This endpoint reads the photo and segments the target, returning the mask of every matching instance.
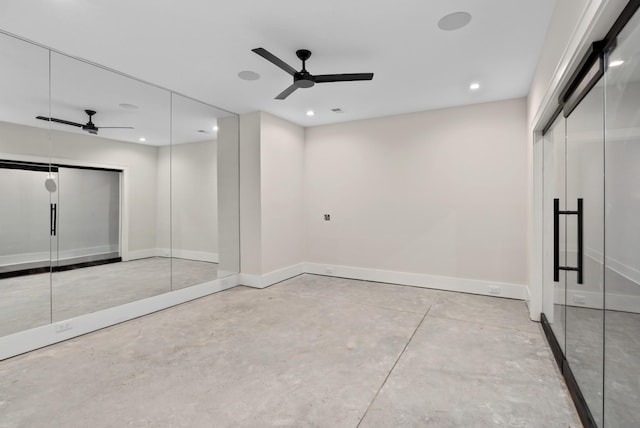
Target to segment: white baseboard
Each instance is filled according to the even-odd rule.
[[[606,297],[602,292],[589,291],[576,289],[571,289],[566,291],[566,304],[570,306],[581,307],[593,309],[603,309],[605,306],[605,297],[606,299],[606,310],[636,313],[640,313],[640,295],[610,293],[606,293]],[[556,297],[555,302],[560,303],[564,301],[564,295]]]
[[[173,257],[199,261],[219,263],[219,255],[216,253],[193,251],[189,250],[173,249],[173,251],[167,248],[152,248],[144,250],[130,251],[125,261],[135,260],[152,257]]]
[[[52,255],[48,250],[44,252],[38,252],[15,254],[0,256],[0,266],[5,266],[37,262],[46,262],[50,260]],[[69,250],[62,250],[57,253],[57,260],[64,260],[82,257],[119,252],[118,246],[106,246],[88,247]]]
[[[171,251],[168,249],[160,249],[159,251],[163,254],[169,254],[173,257],[185,259],[198,261],[218,263],[219,261],[219,257],[217,253],[195,251],[180,249],[174,249]]]
[[[459,278],[447,277],[423,274],[380,270],[347,266],[312,263],[300,263],[262,275],[240,273],[240,284],[256,288],[263,288],[304,273],[371,281],[460,292],[525,300],[528,292],[526,285]]]
[[[262,275],[240,273],[240,284],[243,285],[255,288],[264,288],[274,284],[296,276],[305,273],[306,263],[299,263],[301,264],[294,265]]]
[[[4,359],[59,342],[126,321],[186,302],[234,287],[239,284],[239,274],[231,276],[140,300],[126,304],[39,327],[6,336],[0,338],[0,360]]]
[[[133,251],[129,251],[125,258],[124,256],[122,261],[129,261],[147,258],[154,257],[158,256],[157,255],[157,251],[154,247],[149,249],[139,250]]]
[[[306,273],[355,279],[434,289],[467,293],[524,300],[526,296],[526,285],[517,284],[470,279],[439,276],[434,275],[381,270],[328,264],[306,263]]]

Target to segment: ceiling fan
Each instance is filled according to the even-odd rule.
[[[313,86],[317,83],[322,83],[348,81],[355,81],[372,80],[374,73],[358,73],[340,74],[312,75],[306,69],[306,62],[311,56],[311,51],[304,49],[297,50],[296,55],[302,62],[302,68],[299,72],[282,60],[263,48],[256,48],[251,50],[274,64],[293,76],[293,84],[278,95],[275,99],[283,100],[293,93],[297,88],[309,88]]]
[[[96,113],[96,111],[86,109],[85,112],[89,117],[87,124],[82,124],[74,122],[56,118],[51,117],[37,116],[36,119],[64,124],[67,125],[78,127],[87,132],[94,135],[97,135],[100,129],[135,129],[132,127],[98,127],[93,123],[92,118]]]

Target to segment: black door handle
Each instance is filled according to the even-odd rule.
[[[57,213],[57,204],[50,204],[50,232],[51,236],[56,236]]]
[[[577,211],[560,211],[559,206],[559,199],[555,198],[554,201],[554,282],[559,282],[559,271],[561,270],[577,272],[577,284],[583,284],[583,259],[584,255],[583,246],[583,198],[577,198]],[[561,266],[559,264],[559,216],[562,215],[577,215],[577,229],[578,234],[577,239],[578,250],[577,259],[577,267]]]

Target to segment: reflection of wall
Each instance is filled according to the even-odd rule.
[[[77,134],[57,131],[51,131],[51,142],[49,146],[48,130],[0,122],[0,152],[46,158],[50,152],[52,157],[56,158],[128,167],[129,197],[129,250],[134,258],[137,251],[147,255],[149,249],[156,248],[156,182],[157,176],[156,147],[127,143]]]
[[[527,272],[526,245],[527,170],[526,165],[526,107],[524,99],[512,100],[311,128],[306,130],[305,179],[308,261],[357,267],[524,284]],[[324,213],[331,214],[331,222],[323,221]]]
[[[47,177],[47,172],[8,169],[0,168],[0,266],[39,261],[49,260],[50,256],[49,250],[50,242],[49,234],[50,226],[49,205],[50,203],[49,194],[44,186],[44,182]]]
[[[118,252],[120,237],[119,225],[120,221],[120,173],[112,171],[107,171],[65,168],[60,168],[58,175],[58,258],[63,259],[98,254]]]
[[[217,173],[217,153],[215,141],[195,143],[174,145],[170,148],[166,146],[158,149],[158,248],[163,249],[173,248],[172,256],[176,257],[218,262]],[[169,168],[171,168],[171,193],[169,189]],[[169,217],[169,194],[173,208]],[[171,246],[168,240],[171,235]]]

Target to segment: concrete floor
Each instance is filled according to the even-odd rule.
[[[581,427],[539,324],[529,321],[526,305],[520,301],[302,274],[264,290],[238,287],[0,363],[0,427],[122,427],[126,426],[187,427]]]
[[[144,259],[82,268],[66,271],[0,279],[0,336],[9,334],[127,303],[193,285],[217,279],[217,264],[183,259],[155,257]]]

